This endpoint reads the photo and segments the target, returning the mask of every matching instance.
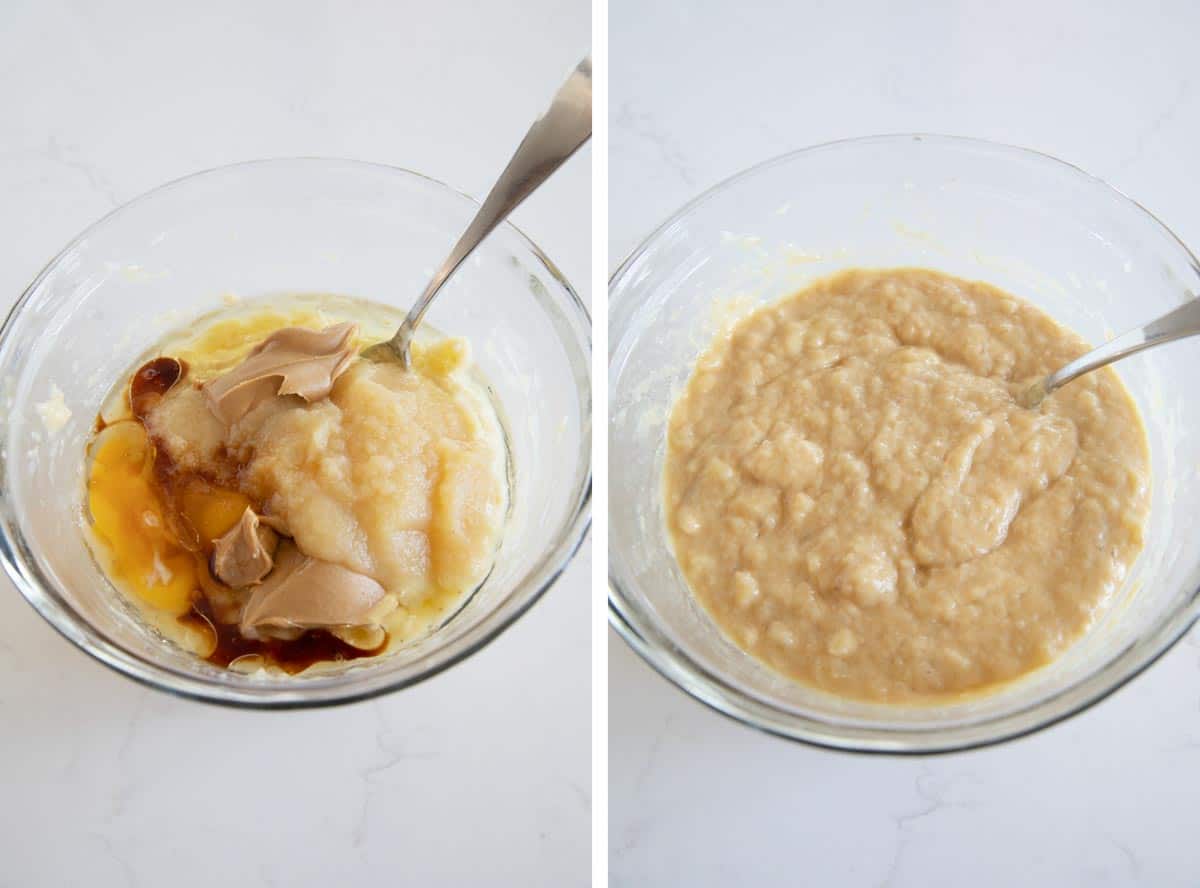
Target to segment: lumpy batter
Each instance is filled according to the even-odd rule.
[[[1140,549],[1147,507],[1148,449],[1136,406],[1111,368],[1093,372],[1055,392],[1035,411],[1020,407],[1015,398],[1030,382],[1085,352],[1088,344],[1030,304],[990,286],[920,269],[845,271],[747,317],[703,355],[670,418],[665,475],[665,512],[678,563],[695,595],[735,643],[792,679],[844,696],[881,701],[918,701],[978,690],[1019,676],[1053,659],[1084,631],[1120,585]]]

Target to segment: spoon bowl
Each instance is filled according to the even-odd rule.
[[[432,677],[483,648],[530,608],[561,574],[587,533],[590,486],[590,322],[587,311],[550,259],[511,224],[501,224],[450,283],[455,296],[432,307],[427,321],[471,342],[474,365],[502,412],[509,458],[510,511],[491,573],[463,607],[428,634],[380,657],[349,661],[290,677],[244,674],[211,664],[163,638],[109,581],[87,548],[83,527],[86,504],[81,475],[97,412],[116,380],[183,323],[249,300],[305,300],[317,308],[365,298],[399,318],[447,242],[477,212],[478,203],[439,182],[409,170],[349,160],[304,158],[249,162],[200,173],[160,187],[108,215],[65,246],[23,294],[0,330],[0,364],[8,399],[0,424],[0,563],[21,595],[71,644],[132,679],[182,696],[235,706],[278,709],[332,705],[396,691]],[[44,668],[79,668],[64,647],[46,642]]]
[[[906,134],[865,138],[818,146],[769,160],[715,187],[663,222],[623,263],[609,282],[609,566],[611,623],[633,648],[672,683],[717,710],[762,730],[809,743],[861,751],[917,753],[980,746],[1033,731],[1080,711],[1138,674],[1173,644],[1200,613],[1200,472],[1200,405],[1192,383],[1200,357],[1200,336],[1151,352],[1116,369],[1142,414],[1151,450],[1151,506],[1142,554],[1090,630],[1052,664],[990,694],[915,708],[841,699],[784,679],[735,646],[695,602],[666,537],[660,491],[669,411],[701,353],[732,321],[759,306],[775,303],[822,278],[848,268],[930,267],[969,280],[981,280],[1031,301],[1063,326],[1094,342],[1175,308],[1200,290],[1200,262],[1150,213],[1096,178],[1051,157],[1008,146],[944,136]]]

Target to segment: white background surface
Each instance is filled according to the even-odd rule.
[[[894,2],[754,4],[612,0],[610,22],[610,262],[613,267],[658,223],[701,190],[764,158],[826,140],[893,131],[949,132],[1026,145],[1063,157],[1106,179],[1148,206],[1194,248],[1200,247],[1200,186],[1194,171],[1200,151],[1200,74],[1194,59],[1200,7],[1188,3],[980,2]],[[1096,708],[1042,734],[990,750],[928,759],[865,758],[807,748],[756,734],[696,704],[652,672],[615,636],[610,637],[610,859],[613,885],[1012,886],[1194,885],[1200,883],[1200,848],[1194,814],[1200,789],[1200,645],[1195,632],[1145,675]]]
[[[429,683],[374,702],[308,713],[244,713],[180,701],[137,686],[92,661],[54,633],[4,579],[0,588],[0,886],[142,886],[393,884],[586,885],[589,868],[589,560],[585,551],[542,603],[487,649]],[[277,155],[333,155],[396,163],[481,195],[562,79],[589,47],[590,12],[584,0],[522,0],[512,3],[120,3],[5,0],[0,6],[0,306],[5,311],[45,263],[82,228],[115,206],[164,181],[213,165]],[[590,159],[586,150],[515,214],[516,220],[588,298]]]

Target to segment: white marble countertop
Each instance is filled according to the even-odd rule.
[[[903,131],[947,132],[1027,145],[1073,161],[1116,185],[1152,209],[1194,248],[1200,247],[1200,194],[1193,169],[1200,140],[1200,85],[1193,56],[1200,11],[1194,4],[1098,4],[1086,2],[758,4],[776,11],[755,13],[749,4],[611,0],[610,260],[613,267],[659,222],[698,192],[755,162],[806,145],[850,136]],[[614,635],[610,640],[610,865],[613,885],[1009,886],[1195,885],[1200,879],[1200,853],[1191,812],[1200,793],[1200,646],[1195,631],[1146,674],[1087,713],[1031,738],[979,752],[922,759],[868,758],[813,749],[762,736],[709,711],[660,679]]]
[[[306,713],[246,713],[181,701],[135,685],[81,654],[46,625],[6,580],[0,582],[0,885],[198,886],[375,884],[556,886],[586,884],[590,870],[589,562],[586,549],[543,601],[487,649],[426,684],[373,702]],[[110,209],[159,183],[199,169],[246,159],[285,155],[345,156],[410,166],[477,194],[486,190],[532,119],[589,45],[590,11],[582,0],[522,0],[521,9],[453,0],[430,4],[334,4],[313,2],[75,3],[65,0],[14,0],[0,8],[0,300],[5,311],[46,262],[77,232]],[[590,161],[586,150],[516,213],[516,221],[556,261],[587,299],[590,267]]]

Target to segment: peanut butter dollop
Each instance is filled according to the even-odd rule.
[[[239,588],[260,583],[271,571],[274,563],[273,555],[278,544],[278,538],[274,530],[264,524],[252,509],[247,507],[236,525],[215,541],[211,564],[213,574],[222,582],[234,588]]]
[[[274,568],[263,583],[255,587],[242,612],[240,630],[246,637],[298,630],[319,629],[333,630],[378,626],[383,618],[396,607],[395,598],[388,595],[383,587],[371,578],[332,563],[305,556],[291,541],[282,541],[278,547]]]
[[[245,360],[234,369],[205,383],[202,388],[207,404],[214,415],[229,427],[259,404],[275,396],[298,395],[310,403],[328,397],[336,378],[347,369],[355,354],[351,342],[357,330],[354,323],[341,323],[317,331],[294,327],[278,330],[253,349]]]

